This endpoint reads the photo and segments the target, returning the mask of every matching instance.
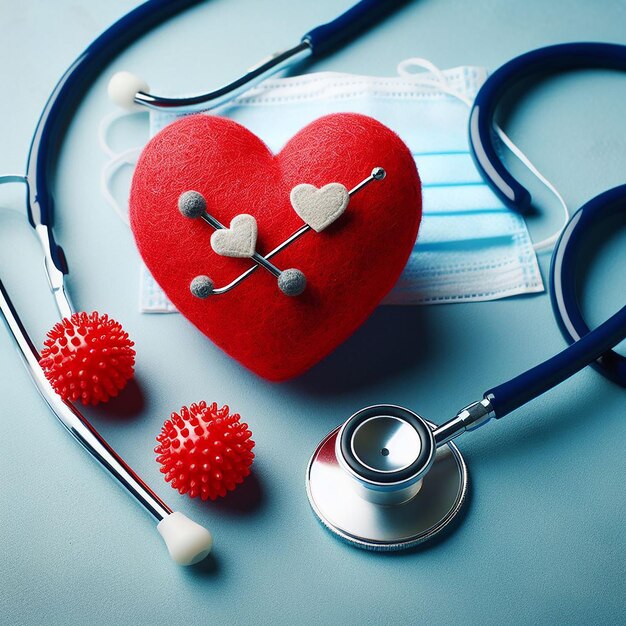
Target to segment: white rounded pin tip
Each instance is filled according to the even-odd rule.
[[[212,545],[212,535],[207,529],[188,518],[180,512],[174,512],[157,523],[157,529],[165,542],[170,555],[175,562],[185,566],[197,563],[204,559],[210,552]]]
[[[114,74],[109,81],[107,90],[109,98],[117,105],[126,110],[136,110],[141,107],[134,100],[136,94],[141,91],[145,93],[149,92],[149,86],[143,79],[127,71],[121,71]]]

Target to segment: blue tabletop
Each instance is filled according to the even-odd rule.
[[[108,408],[85,411],[102,434],[171,506],[207,525],[215,535],[215,556],[200,566],[184,569],[170,561],[151,521],[67,435],[43,405],[5,332],[0,332],[0,622],[8,624],[387,623],[531,624],[623,622],[626,609],[626,394],[590,369],[506,418],[458,441],[470,471],[471,497],[461,524],[442,540],[411,554],[372,554],[343,545],[324,530],[311,512],[304,488],[305,464],[319,440],[360,406],[382,402],[402,404],[439,423],[496,384],[564,347],[546,294],[493,302],[422,307],[383,307],[335,353],[299,379],[279,385],[264,382],[229,359],[180,316],[144,316],[137,311],[138,255],[129,230],[107,209],[97,187],[104,158],[95,137],[99,120],[111,110],[104,76],[96,81],[71,124],[61,157],[55,188],[59,237],[71,262],[70,288],[79,309],[106,311],[121,321],[137,343],[137,383]],[[493,68],[527,49],[558,42],[588,40],[625,43],[626,5],[621,1],[518,2],[415,0],[381,26],[343,50],[307,69],[391,75],[398,61],[414,55],[429,58],[442,68],[468,64]],[[109,69],[131,69],[168,94],[220,85],[272,51],[292,45],[311,26],[330,19],[351,1],[211,0],[171,21],[128,49]],[[626,148],[626,81],[623,74],[599,71],[570,73],[517,93],[503,121],[513,137],[575,207],[605,189],[623,183]],[[133,0],[98,3],[34,0],[4,5],[0,27],[0,138],[0,173],[23,173],[30,136],[45,100],[63,70],[99,32],[134,6]],[[250,423],[257,445],[253,476],[221,502],[203,503],[179,495],[164,482],[153,457],[154,437],[171,411],[200,398],[229,405]],[[0,188],[0,273],[34,339],[39,344],[55,319],[35,239],[24,222],[22,189]],[[595,325],[623,305],[626,235],[614,234],[585,275],[585,311]],[[549,195],[538,192],[541,215],[528,221],[534,238],[544,237],[558,224],[558,210]],[[546,280],[549,257],[539,260]]]

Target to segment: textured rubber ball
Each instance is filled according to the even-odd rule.
[[[203,401],[188,407],[183,406],[179,412],[174,412],[164,424],[160,434],[156,438],[159,443],[155,448],[158,462],[167,482],[182,494],[187,493],[191,498],[199,497],[204,500],[225,496],[227,492],[232,490],[250,474],[250,467],[254,459],[252,434],[246,423],[241,423],[239,414],[230,414],[228,405],[218,409],[216,402],[209,405]]]
[[[203,195],[196,191],[191,190],[183,193],[179,196],[178,205],[179,210],[183,216],[193,219],[200,217],[206,210],[206,201]]]
[[[303,293],[306,287],[306,277],[300,270],[291,268],[293,269],[288,269],[281,272],[278,278],[278,287],[286,296],[297,296]]]
[[[132,342],[120,324],[106,315],[100,315],[96,312],[89,314],[80,311],[56,324],[48,333],[41,352],[40,365],[53,388],[64,400],[73,402],[79,400],[85,405],[105,402],[117,395],[134,375],[135,353]]]

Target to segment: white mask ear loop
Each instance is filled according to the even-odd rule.
[[[564,199],[560,193],[551,182],[540,173],[536,167],[522,151],[508,136],[500,126],[494,123],[494,128],[498,136],[504,144],[518,159],[547,189],[553,193],[562,208],[564,221],[561,227],[552,235],[532,245],[536,252],[550,251],[553,247],[568,223],[570,218],[570,213],[567,205]]]
[[[122,111],[116,110],[101,119],[98,129],[98,141],[101,149],[110,159],[102,168],[100,179],[100,191],[105,200],[125,224],[129,225],[128,210],[120,204],[111,191],[111,180],[118,170],[125,166],[132,166],[136,164],[138,157],[142,150],[142,146],[133,147],[118,153],[109,144],[108,137],[111,127],[119,120],[132,115],[141,114],[145,115],[145,111]]]
[[[117,121],[123,118],[140,113],[145,114],[145,111],[135,111],[129,112],[127,111],[115,110],[102,118],[98,126],[98,140],[101,150],[111,159],[117,156],[117,151],[109,144],[108,137],[110,131]]]
[[[494,129],[504,144],[518,159],[557,199],[563,210],[564,216],[564,222],[557,232],[541,241],[533,244],[533,249],[537,252],[547,251],[552,249],[570,219],[570,212],[562,196],[550,181],[542,175],[536,167],[517,145],[509,138],[501,127],[494,123]],[[404,60],[397,66],[398,75],[417,77],[423,83],[429,85],[460,100],[471,108],[473,102],[463,94],[450,87],[448,81],[442,71],[431,62],[425,59],[416,57]],[[437,79],[435,81],[427,77],[422,78],[419,73],[410,70],[410,68],[424,69]]]
[[[412,77],[420,79],[425,77],[427,83],[431,83],[431,80],[420,71],[417,72],[410,68],[421,70],[425,70],[437,79],[436,83],[438,84],[447,85],[447,81],[445,76],[441,70],[437,66],[427,59],[419,57],[414,57],[403,60],[397,65],[397,71],[398,75]]]
[[[143,148],[139,146],[124,151],[119,154],[115,154],[102,168],[100,180],[100,191],[105,200],[118,216],[125,224],[129,225],[129,220],[127,207],[123,207],[114,196],[111,190],[111,181],[116,172],[123,166],[134,166]]]

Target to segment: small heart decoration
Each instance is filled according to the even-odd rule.
[[[290,195],[290,199],[293,209],[300,218],[314,230],[319,233],[331,224],[343,214],[348,205],[350,197],[345,186],[339,183],[330,183],[319,189],[310,184],[300,184],[293,188]]]
[[[228,118],[202,114],[187,116],[165,127],[144,148],[134,172],[130,198],[130,219],[135,241],[148,269],[179,311],[228,355],[267,380],[280,381],[299,375],[331,352],[364,322],[396,282],[414,246],[421,217],[421,185],[412,154],[399,137],[381,123],[363,115],[343,113],[321,117],[301,130],[276,155],[252,132]],[[259,270],[227,294],[200,299],[190,293],[190,282],[199,275],[207,275],[216,286],[226,285],[253,265],[252,260],[220,256],[208,244],[214,230],[202,220],[191,220],[180,213],[177,202],[181,194],[192,189],[203,195],[214,216],[226,225],[245,210],[258,223],[257,252],[264,254],[276,247],[303,226],[290,202],[292,189],[305,182],[320,190],[335,180],[351,190],[377,166],[386,168],[387,178],[373,182],[352,197],[340,220],[320,233],[311,230],[271,259],[280,269],[297,268],[305,274],[308,288],[298,297],[285,297],[271,273]]]
[[[256,249],[257,236],[258,231],[256,219],[251,215],[247,214],[241,214],[234,217],[231,221],[230,228],[216,230],[211,236],[211,247],[218,255],[235,258],[248,258],[253,256]]]

